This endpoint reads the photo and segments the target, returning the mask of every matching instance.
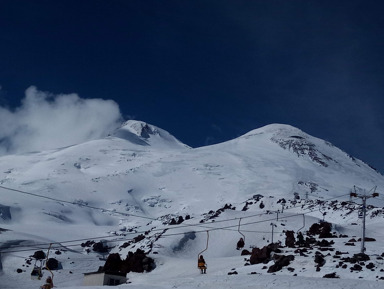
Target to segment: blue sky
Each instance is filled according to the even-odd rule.
[[[384,22],[382,1],[288,1],[284,0],[254,1],[189,1],[113,0],[41,1],[5,0],[0,2],[0,120],[12,114],[15,120],[24,117],[26,90],[35,96],[44,91],[45,101],[57,104],[53,99],[55,95],[76,95],[83,100],[101,99],[97,105],[108,103],[107,110],[117,111],[108,100],[112,100],[118,105],[122,118],[143,120],[167,130],[186,144],[195,147],[229,140],[261,126],[272,123],[283,123],[295,126],[312,135],[326,140],[384,172],[384,119],[383,115],[384,103]],[[10,138],[15,132],[11,132],[1,138]],[[114,121],[119,117],[115,116],[107,120]],[[18,132],[23,125],[15,126]]]

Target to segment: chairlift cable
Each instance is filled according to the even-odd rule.
[[[79,205],[78,203],[66,201],[44,196],[36,194],[14,189],[2,186],[0,188],[26,194],[33,196],[61,202],[75,205]],[[125,213],[123,213],[116,211],[110,210],[103,208],[99,208],[80,204],[80,206],[88,207],[88,208],[106,211],[127,216],[132,216],[144,218],[154,220],[158,220],[153,218]],[[73,242],[85,240],[94,240],[104,238],[111,238],[117,236],[113,236],[107,235],[109,236],[96,237],[92,238],[88,238],[73,240],[51,243],[49,244],[57,244]],[[169,229],[174,229],[186,227],[207,227],[199,224],[186,224],[188,225],[176,226],[173,228],[166,228]],[[268,215],[270,213],[261,213],[253,215],[247,216],[240,218],[239,223],[240,224],[242,218],[250,218],[258,216]],[[235,227],[237,225],[231,225],[233,226],[228,226],[217,228],[208,227],[212,230],[218,230],[223,229],[223,230]],[[251,222],[242,225],[247,225],[265,222],[271,221],[269,220],[261,220],[263,221]],[[339,198],[350,194],[345,194],[337,197],[330,198],[323,201],[327,201]],[[230,219],[216,221],[215,223],[224,222],[235,220],[238,218]],[[2,251],[5,253],[17,252],[24,251],[28,250],[19,250],[17,251]],[[178,235],[185,234],[184,231],[183,233],[168,234],[164,236]],[[305,224],[305,219],[304,215],[313,212],[310,209],[309,212],[303,214],[303,221]],[[12,247],[12,248],[19,247],[26,247],[28,246],[22,245]],[[282,219],[298,215],[291,215],[293,216],[282,217]],[[137,234],[141,232],[129,233],[132,234]],[[128,240],[126,239],[121,237],[121,240]],[[285,210],[294,209],[295,208],[289,208]],[[158,230],[165,230],[164,229],[155,229]],[[248,231],[251,232],[257,232],[255,231]],[[47,245],[45,244],[38,244],[41,245]],[[66,245],[69,246],[75,246],[73,245]],[[33,246],[38,246],[37,244]]]

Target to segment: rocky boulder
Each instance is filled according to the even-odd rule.
[[[272,243],[260,249],[261,248],[253,248],[250,259],[250,263],[252,264],[267,263],[271,260],[271,253],[273,252],[280,253],[279,245],[276,243]]]
[[[123,273],[128,274],[126,273],[133,272],[142,273],[145,271],[149,272],[155,268],[155,264],[153,259],[147,256],[143,250],[137,249],[136,253],[129,252],[126,258],[123,261],[118,253],[110,254],[107,259],[105,265],[99,269],[99,272],[118,273]]]

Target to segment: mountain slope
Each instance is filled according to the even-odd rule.
[[[0,185],[78,203],[157,218],[165,214],[194,214],[199,215],[208,211],[213,207],[219,208],[226,203],[240,203],[256,194],[291,199],[296,195],[304,199],[306,195],[322,199],[348,194],[354,185],[364,188],[371,188],[376,185],[379,191],[384,187],[383,176],[362,162],[353,158],[330,144],[310,136],[291,126],[274,124],[252,131],[236,139],[216,145],[194,149],[189,148],[178,141],[167,132],[142,122],[130,121],[111,137],[53,151],[11,156],[0,157]],[[77,209],[70,206],[63,217],[61,204],[41,200],[14,193],[3,192],[3,205],[10,206],[11,210],[25,212],[17,216],[28,221],[34,213],[40,221],[50,221],[66,223],[77,223],[81,220],[72,220],[71,213],[75,210],[83,212],[86,208]],[[101,225],[92,215],[100,213],[91,210],[85,213],[91,217],[82,217],[81,221]],[[122,138],[122,131],[129,134]],[[18,206],[11,204],[18,200]],[[32,207],[29,202],[37,202]]]
[[[325,201],[335,198],[341,201],[349,201],[349,192],[355,185],[368,190],[376,186],[378,192],[384,191],[384,177],[363,162],[352,157],[329,143],[311,136],[292,126],[275,124],[254,130],[236,139],[215,145],[193,149],[183,144],[167,132],[152,125],[137,121],[129,121],[107,138],[55,150],[0,157],[0,228],[9,230],[1,234],[4,249],[11,244],[24,244],[60,242],[65,250],[69,250],[67,241],[99,237],[106,238],[111,246],[120,245],[145,232],[145,238],[137,243],[132,241],[123,249],[115,247],[114,251],[123,254],[136,249],[155,250],[162,256],[193,258],[206,244],[206,232],[210,230],[210,241],[220,245],[207,251],[208,256],[217,258],[238,256],[238,252],[233,245],[239,237],[238,226],[243,218],[242,229],[247,232],[247,245],[260,246],[271,241],[270,224],[278,209],[283,220],[276,223],[277,240],[284,240],[283,230],[302,230],[322,218],[326,209],[329,220],[337,225],[339,233],[359,234],[356,227],[350,228],[351,222],[359,222],[356,214],[350,212],[359,206],[347,207]],[[378,212],[372,222],[377,230],[376,235],[380,237],[382,213]],[[171,226],[172,219],[183,217],[180,226]],[[375,199],[374,204],[378,207],[384,205],[383,199]],[[287,202],[283,213],[282,199]],[[302,217],[304,212],[307,216],[303,225]]]

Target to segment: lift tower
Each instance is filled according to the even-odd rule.
[[[350,195],[352,197],[361,198],[362,200],[363,224],[362,232],[361,245],[361,253],[365,253],[365,239],[366,213],[366,200],[369,198],[375,197],[379,196],[379,194],[375,192],[377,187],[378,186],[376,186],[369,191],[367,192],[364,190],[355,186],[354,187],[354,192],[351,192]],[[373,192],[373,193],[370,192],[374,191]]]

